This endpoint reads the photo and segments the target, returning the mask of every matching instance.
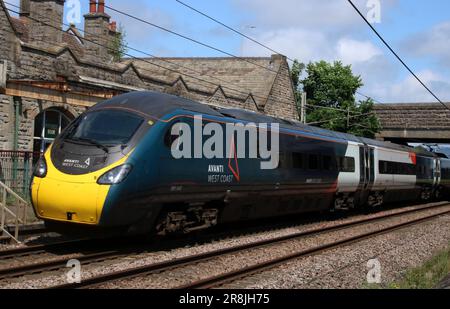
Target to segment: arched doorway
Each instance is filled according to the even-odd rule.
[[[43,153],[50,145],[54,140],[67,126],[71,122],[72,118],[62,111],[54,108],[50,108],[40,113],[35,119],[33,147],[33,151]]]

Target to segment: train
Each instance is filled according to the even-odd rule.
[[[313,127],[295,121],[276,118],[250,111],[212,106],[172,95],[155,92],[130,92],[96,104],[72,122],[55,140],[36,165],[30,189],[35,214],[51,228],[76,230],[84,228],[121,231],[121,233],[166,235],[176,233],[187,233],[206,229],[222,224],[316,212],[334,212],[366,207],[375,208],[384,204],[411,201],[429,201],[443,199],[450,194],[450,160],[443,154]]]

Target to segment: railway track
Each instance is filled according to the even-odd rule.
[[[0,281],[17,277],[53,271],[66,268],[67,261],[71,259],[77,259],[84,265],[111,260],[132,254],[136,254],[151,251],[155,251],[168,250],[189,244],[196,245],[222,239],[229,237],[237,237],[254,233],[262,232],[275,231],[282,228],[288,228],[295,225],[293,224],[271,224],[270,227],[260,228],[250,227],[234,233],[226,232],[218,232],[193,238],[190,242],[185,239],[168,240],[164,238],[164,244],[135,241],[129,242],[130,239],[115,238],[98,240],[94,239],[80,239],[43,244],[34,245],[6,250],[0,250]],[[107,249],[99,251],[99,242],[109,241],[108,245],[103,242],[100,246]],[[13,266],[7,264],[11,261],[15,261]],[[88,253],[81,254],[80,251],[87,251]],[[28,259],[32,263],[26,263]],[[310,220],[303,223],[310,223]],[[39,263],[38,260],[45,260]]]
[[[251,265],[197,280],[175,286],[175,288],[214,288],[275,267],[291,260],[316,254],[363,240],[431,220],[443,215],[450,214],[450,203],[442,203],[435,205],[383,215],[373,218],[365,218],[329,227],[314,229],[285,236],[256,242],[185,257],[172,260],[124,270],[88,278],[77,284],[65,284],[51,287],[57,289],[92,288],[122,280],[129,280],[154,275],[166,276],[175,271],[208,262],[227,256],[239,254],[245,254],[253,250],[263,248],[268,250],[273,247],[292,241],[305,240],[309,237],[314,237],[321,234],[350,231],[355,228],[380,224],[386,220],[404,217],[410,215],[420,215],[413,218],[355,235],[338,239],[332,242],[315,246]]]
[[[299,226],[299,224],[309,224],[318,223],[318,218],[314,216],[298,220],[297,218],[280,223],[258,224],[254,226],[245,225],[245,228],[239,228],[231,233],[225,227],[223,231],[215,232],[195,237],[172,240],[163,239],[164,245],[158,244],[154,244],[134,242],[135,246],[129,243],[130,238],[125,240],[127,247],[124,247],[120,240],[114,239],[105,239],[109,242],[109,246],[105,246],[104,239],[99,240],[91,239],[80,239],[61,241],[57,241],[53,243],[41,244],[34,245],[7,250],[0,250],[0,281],[27,275],[42,273],[64,269],[69,259],[78,259],[84,265],[116,259],[128,254],[142,253],[146,251],[155,251],[168,250],[188,245],[198,245],[232,237],[248,236],[256,233],[277,231],[277,230]],[[107,248],[102,251],[98,249],[101,241],[100,248]],[[88,252],[80,255],[79,251],[86,251]],[[384,210],[392,210],[388,208]]]
[[[46,244],[42,244],[5,250],[0,250],[0,281],[11,278],[57,270],[66,267],[68,259],[77,259],[86,264],[104,261],[106,259],[112,259],[126,255],[129,251],[124,250],[124,244],[116,245],[121,249],[112,250],[113,244],[112,240],[108,239],[101,240],[97,239],[76,239]],[[105,250],[99,250],[99,244],[103,241],[108,243],[101,245]],[[85,251],[89,253],[78,253]],[[9,265],[12,261],[13,266]],[[38,260],[46,260],[41,262]]]
[[[72,240],[68,241],[62,241],[53,243],[45,244],[41,244],[15,248],[14,249],[0,250],[0,260],[13,259],[18,257],[25,256],[34,255],[47,252],[53,250],[60,250],[76,244],[81,244],[79,243],[86,240]]]

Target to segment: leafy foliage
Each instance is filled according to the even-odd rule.
[[[301,86],[307,94],[307,122],[313,125],[336,131],[372,138],[380,131],[380,125],[377,117],[373,112],[374,102],[370,99],[363,101],[356,102],[355,95],[358,90],[363,84],[360,76],[355,76],[352,71],[351,66],[345,66],[340,62],[329,63],[325,61],[321,61],[314,63],[310,63],[306,66],[295,61],[292,67],[291,75],[296,92],[297,105],[300,105]],[[306,68],[306,79],[301,79],[302,71]]]
[[[125,30],[121,24],[120,24],[113,38],[110,43],[109,54],[111,55],[113,62],[119,62],[124,57],[127,52],[126,34]]]
[[[301,82],[300,78],[305,68],[305,64],[301,63],[297,60],[294,60],[294,61],[291,68],[291,77],[293,84],[294,93],[298,112],[300,115],[301,109],[301,96],[302,92],[301,87]]]

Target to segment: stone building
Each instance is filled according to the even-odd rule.
[[[207,104],[243,108],[287,119],[298,119],[292,84],[289,75],[289,66],[284,56],[276,55],[266,58],[132,58],[114,63],[107,47],[116,34],[116,27],[104,10],[105,0],[91,0],[89,11],[84,17],[84,33],[72,25],[68,27],[63,25],[64,0],[22,0],[19,17],[12,16],[4,2],[0,1],[0,150],[42,151],[71,120],[97,102],[125,92],[145,89],[175,94]],[[12,7],[7,7],[12,10],[19,10]]]

